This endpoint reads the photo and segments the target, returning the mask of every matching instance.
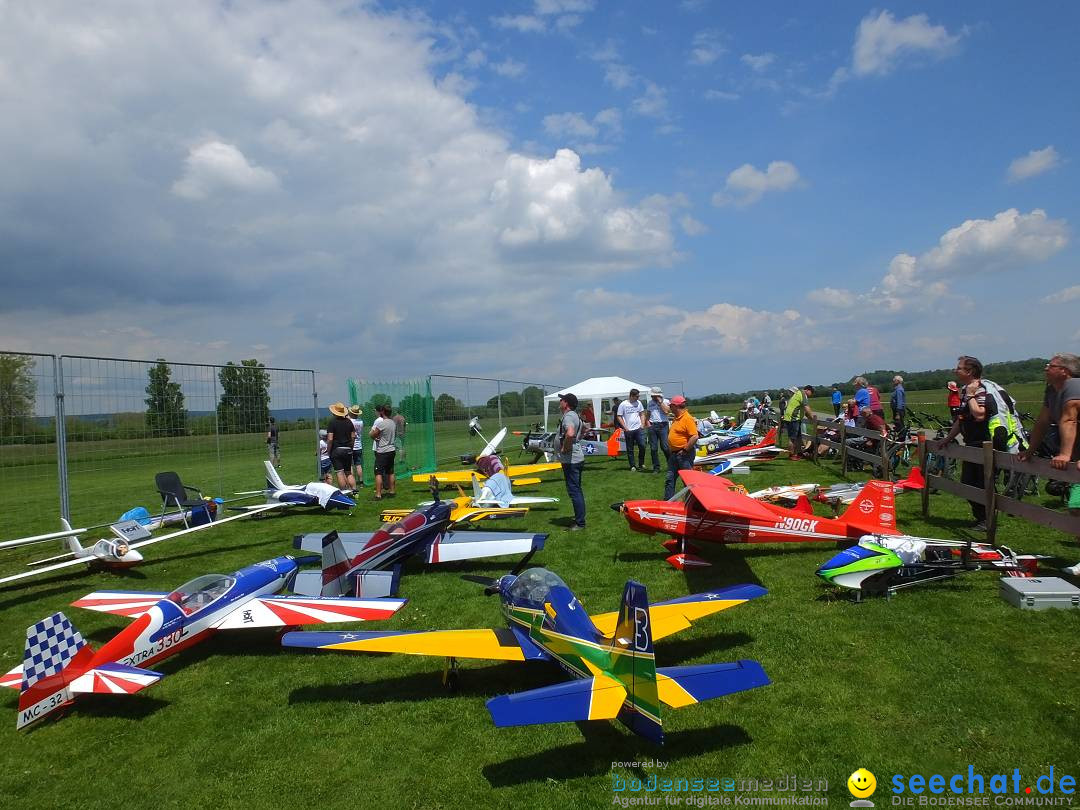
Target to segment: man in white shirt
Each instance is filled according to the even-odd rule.
[[[617,413],[617,424],[623,429],[629,467],[632,472],[644,467],[645,453],[644,422],[644,407],[639,399],[640,391],[635,388],[630,390],[628,399],[624,401],[619,405]],[[634,451],[636,447],[638,451],[638,460],[636,466],[634,460]]]

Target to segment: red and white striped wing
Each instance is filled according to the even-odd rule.
[[[72,603],[75,606],[86,609],[134,618],[145,612],[159,601],[167,597],[168,593],[111,591],[97,591],[89,594]]]
[[[370,599],[342,597],[338,598],[328,598],[293,596],[269,596],[249,600],[235,609],[214,625],[215,629],[229,629],[296,626],[314,624],[387,619],[407,603],[406,599],[386,598]]]
[[[17,689],[21,689],[21,685],[23,677],[23,665],[20,664],[5,674],[0,678],[0,686]]]
[[[71,692],[79,694],[95,693],[102,694],[133,694],[157,682],[162,677],[161,673],[114,663],[103,665],[88,671],[72,680],[69,685]]]

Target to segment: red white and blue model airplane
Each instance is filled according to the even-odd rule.
[[[540,567],[494,580],[466,577],[486,584],[485,593],[499,595],[509,628],[423,632],[289,632],[281,640],[285,646],[354,652],[397,653],[445,657],[453,668],[458,657],[507,661],[545,660],[555,662],[576,680],[571,682],[493,698],[486,705],[497,727],[563,722],[618,719],[631,730],[657,743],[663,743],[661,712],[664,705],[675,708],[769,684],[769,679],[756,661],[656,668],[652,642],[689,627],[692,621],[765,594],[767,590],[755,585],[740,585],[649,605],[645,587],[634,581],[626,582],[620,612],[589,617],[576,597],[556,574]]]
[[[351,595],[370,597],[392,596],[396,593],[402,565],[408,557],[419,556],[430,565],[524,553],[526,560],[543,547],[547,534],[517,534],[510,532],[449,531],[456,503],[438,499],[437,482],[431,489],[436,500],[419,508],[394,523],[385,525],[373,533],[313,533],[294,537],[294,547],[300,550],[321,553],[323,557],[322,571],[310,570],[299,573],[294,589],[298,593],[327,596]]]
[[[24,728],[67,706],[80,694],[133,694],[157,682],[163,675],[145,668],[211,636],[216,631],[249,628],[289,627],[332,622],[349,622],[389,618],[408,601],[404,599],[325,598],[277,594],[293,583],[301,562],[289,555],[254,564],[230,575],[210,574],[195,579],[166,594],[129,591],[102,591],[91,593],[73,603],[77,607],[129,617],[135,621],[95,651],[61,611],[27,628],[24,662],[0,678],[0,685],[21,690],[17,728]]]

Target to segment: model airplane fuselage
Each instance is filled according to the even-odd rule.
[[[312,482],[302,485],[286,485],[280,477],[277,470],[269,460],[265,460],[267,490],[237,494],[265,494],[268,503],[279,508],[302,507],[320,507],[327,511],[335,509],[352,510],[356,505],[354,500],[339,489],[323,482]],[[261,505],[242,507],[232,507],[236,509],[254,511],[266,511]]]
[[[89,646],[63,613],[57,613],[28,629],[24,663],[0,678],[0,685],[21,689],[17,727],[24,727],[69,704],[76,695],[87,693],[134,693],[154,683],[163,676],[145,668],[203,640],[216,631],[228,629],[293,626],[331,621],[344,622],[389,618],[406,603],[404,599],[322,599],[317,597],[275,596],[295,578],[299,561],[288,555],[254,564],[230,575],[211,574],[196,578],[169,593],[106,591],[94,592],[73,603],[77,607],[129,617],[134,621],[96,651]]]
[[[395,652],[451,658],[474,658],[509,661],[550,660],[562,668],[574,681],[490,699],[486,705],[497,727],[562,722],[617,719],[633,731],[662,744],[661,705],[680,707],[770,683],[757,661],[664,668],[656,668],[652,641],[689,627],[693,620],[765,594],[765,589],[754,585],[742,585],[649,605],[644,585],[631,581],[626,584],[619,612],[591,618],[566,584],[550,570],[535,568],[494,581],[486,590],[499,594],[508,629],[369,633],[292,632],[282,637],[283,645],[353,652]]]
[[[702,541],[714,543],[758,543],[819,541],[856,543],[866,533],[896,534],[893,486],[887,482],[871,481],[864,488],[861,496],[841,517],[825,518],[804,510],[793,509],[755,500],[740,492],[726,480],[701,472],[685,470],[679,472],[686,488],[670,501],[649,500],[629,501],[612,505],[623,514],[632,530],[647,534],[665,533],[676,539],[665,545],[675,554],[668,558],[669,563],[678,568],[709,565],[706,561],[692,553],[686,541]]]

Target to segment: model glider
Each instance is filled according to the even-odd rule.
[[[129,568],[144,560],[139,548],[218,527],[226,523],[244,518],[276,507],[272,505],[263,505],[251,511],[158,536],[151,536],[148,531],[135,520],[123,521],[108,525],[117,539],[106,538],[96,541],[92,546],[83,547],[78,536],[82,529],[72,530],[68,521],[60,519],[66,530],[55,534],[39,536],[36,542],[41,542],[40,537],[52,538],[60,536],[67,553],[30,563],[32,570],[0,578],[0,585],[79,565],[115,569]]]
[[[576,680],[491,699],[486,703],[494,723],[500,727],[562,722],[617,719],[630,729],[656,743],[663,743],[662,706],[676,708],[769,684],[769,679],[757,661],[656,668],[652,642],[687,628],[693,621],[766,594],[765,589],[755,585],[740,585],[649,605],[645,586],[633,581],[626,582],[620,612],[590,617],[570,589],[555,573],[542,568],[534,568],[485,582],[487,594],[499,594],[509,628],[423,632],[289,632],[281,640],[287,646],[350,652],[400,653],[448,658],[449,670],[456,675],[456,660],[462,658],[508,661],[552,660]]]
[[[904,535],[894,536],[869,534],[862,537],[858,544],[842,551],[820,566],[815,573],[828,583],[856,592],[856,600],[865,595],[891,595],[899,589],[951,578],[965,572],[988,570],[1016,577],[1029,577],[1037,574],[1039,555],[1018,555],[1010,549],[989,544],[915,537]]]
[[[312,507],[317,506],[327,511],[334,509],[353,509],[356,505],[353,499],[337,488],[322,482],[312,482],[302,485],[286,485],[280,477],[277,470],[269,460],[265,460],[267,489],[241,493],[237,495],[250,495],[265,494],[268,504],[236,507],[229,507],[234,510],[256,511],[266,511],[266,506],[275,509],[286,509],[296,507]]]
[[[73,602],[75,606],[132,618],[132,623],[97,650],[92,649],[61,611],[28,628],[23,663],[0,678],[0,685],[21,690],[17,728],[23,728],[68,705],[80,694],[132,694],[157,682],[163,675],[145,668],[222,630],[283,627],[334,622],[349,622],[389,618],[407,602],[403,599],[359,599],[277,595],[292,583],[300,564],[292,556],[284,556],[252,565],[230,575],[211,574],[196,578],[169,593],[98,591]]]
[[[295,537],[294,547],[304,551],[322,553],[324,562],[322,571],[303,571],[298,577],[294,590],[298,593],[329,596],[348,594],[359,596],[388,596],[396,593],[403,562],[411,556],[419,556],[429,564],[436,564],[521,554],[527,559],[544,546],[547,534],[517,534],[509,532],[448,531],[452,524],[453,502],[437,501],[419,508],[400,520],[373,533],[308,534]]]
[[[814,514],[808,501],[803,508],[792,509],[755,500],[740,492],[729,481],[701,472],[682,469],[679,473],[686,487],[669,501],[649,500],[630,501],[613,504],[614,509],[622,513],[633,531],[652,535],[658,532],[673,536],[664,545],[672,554],[666,560],[677,569],[710,565],[696,553],[698,549],[689,540],[716,543],[755,543],[819,541],[856,543],[866,533],[897,535],[893,486],[890,482],[871,481],[866,484],[857,500],[838,518],[822,518]]]

